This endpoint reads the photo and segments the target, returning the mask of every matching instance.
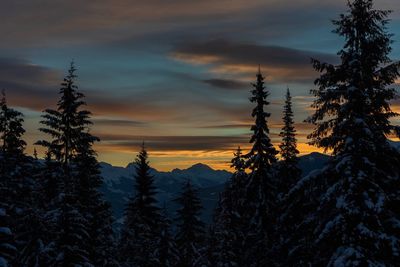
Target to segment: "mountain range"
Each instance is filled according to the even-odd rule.
[[[198,189],[200,198],[204,208],[202,217],[205,222],[211,222],[213,211],[218,201],[219,193],[223,190],[225,182],[231,177],[232,173],[225,170],[215,170],[204,164],[198,163],[186,169],[175,169],[169,172],[164,172],[151,169],[151,173],[154,177],[155,185],[158,191],[157,197],[161,207],[166,205],[171,218],[175,215],[176,206],[173,200],[178,196],[182,185],[189,179],[194,186]],[[133,162],[125,167],[118,167],[102,162],[100,164],[101,168],[101,172],[104,182],[102,189],[106,199],[111,203],[115,217],[118,223],[122,222],[124,208],[130,196],[134,195],[134,175],[135,171]],[[301,156],[299,160],[299,165],[304,176],[316,169],[320,169],[328,160],[330,156],[320,153],[314,152],[307,155]]]

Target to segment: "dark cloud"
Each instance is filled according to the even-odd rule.
[[[198,128],[213,129],[232,129],[243,128],[250,129],[252,125],[253,124],[225,124],[221,125],[211,125],[201,126]]]
[[[309,66],[310,60],[312,58],[317,58],[323,61],[332,62],[336,62],[337,58],[335,55],[311,51],[301,50],[279,46],[266,45],[250,44],[233,42],[222,39],[217,39],[206,42],[200,43],[180,43],[175,49],[174,53],[201,56],[215,56],[217,61],[220,57],[223,62],[238,64],[243,64],[256,66],[259,64],[268,66],[283,67],[302,67],[306,65]]]
[[[147,123],[140,121],[127,120],[119,119],[94,119],[92,120],[95,125],[115,126],[128,126],[139,127],[147,125]]]
[[[315,72],[310,64],[311,58],[315,58],[325,62],[335,63],[338,62],[337,56],[330,54],[304,50],[300,50],[281,46],[264,45],[234,42],[222,39],[218,39],[205,42],[196,43],[190,42],[178,44],[173,50],[172,55],[174,58],[196,64],[208,64],[210,68],[216,72],[227,73],[234,72],[254,73],[259,64],[265,73],[275,81],[284,82],[305,82],[310,83],[311,80],[315,78]],[[222,84],[220,79],[214,79],[213,81]]]
[[[205,79],[207,80],[203,80],[203,82],[210,85],[214,87],[226,89],[240,89],[247,88],[249,87],[248,83],[243,82],[234,80],[222,79]]]
[[[40,110],[50,103],[55,101],[57,95],[58,89],[57,87],[61,80],[61,74],[56,70],[33,64],[31,62],[17,58],[0,58],[0,88],[6,91],[8,100],[10,104],[29,108],[37,110]]]
[[[248,136],[148,136],[126,135],[101,135],[100,133],[99,137],[103,141],[101,145],[116,148],[114,149],[123,148],[136,148],[144,141],[149,150],[154,151],[177,151],[181,150],[194,151],[211,151],[232,150],[239,145],[247,145],[249,140]]]

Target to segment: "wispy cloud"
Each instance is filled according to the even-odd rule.
[[[181,60],[189,63],[204,64],[208,65],[211,72],[223,74],[235,73],[236,74],[241,74],[248,77],[253,77],[255,71],[260,63],[263,70],[273,82],[305,82],[310,83],[315,77],[315,73],[310,63],[312,58],[317,58],[323,61],[334,63],[338,61],[335,55],[313,51],[301,50],[279,46],[253,44],[249,43],[234,42],[222,39],[217,39],[206,42],[198,43],[187,42],[189,43],[182,43],[176,46],[171,54],[176,60]],[[225,80],[215,79],[220,82]]]

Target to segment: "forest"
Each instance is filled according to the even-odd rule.
[[[219,198],[211,224],[202,221],[200,215],[202,208],[197,189],[189,180],[181,186],[180,195],[174,200],[179,207],[173,215],[169,213],[165,203],[159,203],[147,151],[151,144],[145,140],[135,159],[134,188],[125,210],[122,227],[115,228],[112,208],[98,188],[103,184],[94,144],[101,140],[91,133],[92,113],[86,109],[85,97],[78,88],[77,69],[72,61],[61,86],[56,109],[43,110],[40,131],[49,138],[37,141],[35,145],[45,147],[45,158],[25,153],[24,115],[8,105],[4,90],[0,104],[0,267],[88,267],[92,266],[129,267],[252,267],[275,266],[330,266],[334,267],[367,266],[400,266],[400,151],[392,143],[400,137],[400,127],[392,123],[398,115],[391,107],[391,102],[398,97],[395,85],[400,76],[400,62],[389,59],[392,35],[387,32],[389,11],[373,9],[373,0],[355,0],[348,3],[348,10],[333,22],[335,33],[343,37],[344,43],[338,54],[341,63],[334,65],[311,58],[311,63],[316,73],[315,88],[310,91],[314,98],[312,115],[304,120],[315,128],[308,136],[310,144],[323,149],[332,156],[323,168],[304,176],[298,166],[298,152],[291,93],[287,88],[282,114],[281,143],[276,148],[272,143],[268,126],[268,87],[261,67],[257,71],[248,97],[254,108],[249,111],[253,119],[249,141],[251,149],[245,152],[238,145],[231,162],[232,174]]]

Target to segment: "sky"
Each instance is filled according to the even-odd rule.
[[[46,138],[38,129],[43,109],[56,107],[60,85],[72,59],[78,69],[77,86],[86,96],[87,107],[93,114],[92,133],[100,137],[101,142],[96,145],[99,160],[123,167],[133,161],[141,143],[145,141],[152,167],[162,171],[187,167],[199,162],[205,163],[216,169],[228,169],[235,147],[240,146],[246,151],[249,147],[252,105],[249,101],[251,86],[260,65],[265,78],[271,104],[266,109],[272,114],[268,122],[273,143],[278,146],[284,97],[287,87],[292,91],[299,151],[304,154],[320,150],[307,144],[307,135],[314,127],[303,122],[312,112],[310,105],[314,98],[308,92],[314,88],[313,81],[319,76],[311,67],[310,58],[316,58],[329,63],[339,62],[336,53],[343,45],[343,39],[331,32],[334,28],[331,21],[346,11],[346,1],[338,0],[190,0],[139,0],[58,1],[51,0],[13,1],[1,0],[0,89],[5,89],[9,105],[24,113],[28,154],[32,153],[35,141]],[[400,0],[375,0],[375,8],[393,10],[388,31],[394,34],[391,57],[394,61],[400,59]],[[43,149],[36,147],[42,157]]]

